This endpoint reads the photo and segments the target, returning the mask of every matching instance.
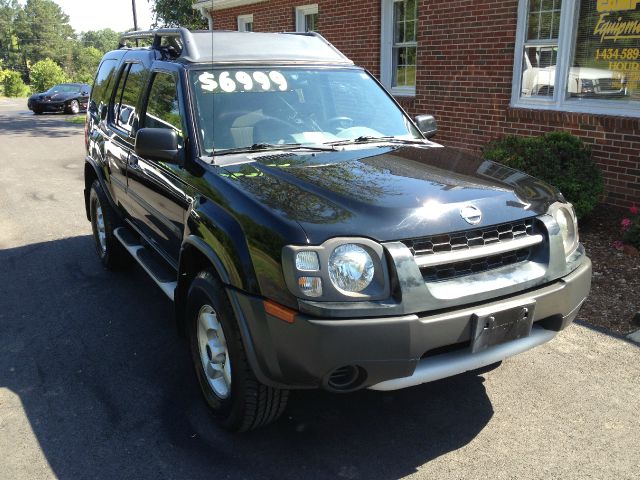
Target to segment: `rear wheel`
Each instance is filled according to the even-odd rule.
[[[90,216],[94,239],[97,253],[103,265],[110,270],[120,270],[129,266],[132,262],[132,258],[115,236],[113,232],[119,223],[119,218],[116,213],[112,208],[101,185],[98,180],[95,180],[92,185],[90,193]]]
[[[73,114],[75,115],[79,113],[80,111],[80,106],[78,101],[76,100],[72,100],[67,106],[67,113]]]
[[[197,378],[206,401],[219,424],[229,431],[247,431],[266,425],[276,420],[284,411],[288,397],[288,391],[269,387],[260,383],[256,378],[248,363],[237,321],[221,283],[211,271],[203,271],[197,275],[189,290],[187,310],[187,315],[190,348]]]

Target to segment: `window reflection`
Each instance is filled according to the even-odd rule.
[[[595,98],[603,100],[628,100],[632,97],[640,98],[638,87],[638,79],[640,75],[640,39],[627,27],[640,21],[640,11],[635,8],[634,2],[611,2],[581,1],[573,62],[570,69],[567,88],[568,94],[575,98]]]
[[[183,124],[178,101],[176,81],[173,75],[164,73],[156,73],[154,77],[147,108],[145,116],[145,126],[153,128],[165,128],[174,130],[182,142],[183,135]]]

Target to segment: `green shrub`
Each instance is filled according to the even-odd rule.
[[[61,67],[51,59],[46,59],[38,62],[33,65],[30,70],[31,85],[35,92],[44,92],[53,86],[67,81],[65,73]]]
[[[8,97],[22,97],[27,95],[29,91],[28,87],[25,85],[19,72],[8,70],[3,71],[3,85],[4,95]]]
[[[529,137],[507,136],[490,143],[482,150],[485,158],[525,172],[554,186],[560,190],[568,201],[574,205],[578,218],[582,218],[591,212],[601,199],[604,188],[602,174],[591,158],[591,150],[577,137],[565,132],[556,131],[548,133],[540,137]]]

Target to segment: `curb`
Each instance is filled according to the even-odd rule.
[[[640,345],[640,330],[638,330],[630,334],[626,335],[626,339],[638,345]]]

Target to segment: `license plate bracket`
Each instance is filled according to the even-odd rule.
[[[500,310],[486,312],[482,312],[472,315],[472,338],[471,345],[473,353],[479,352],[491,347],[497,345],[514,340],[527,337],[531,332],[535,302],[525,303]]]

